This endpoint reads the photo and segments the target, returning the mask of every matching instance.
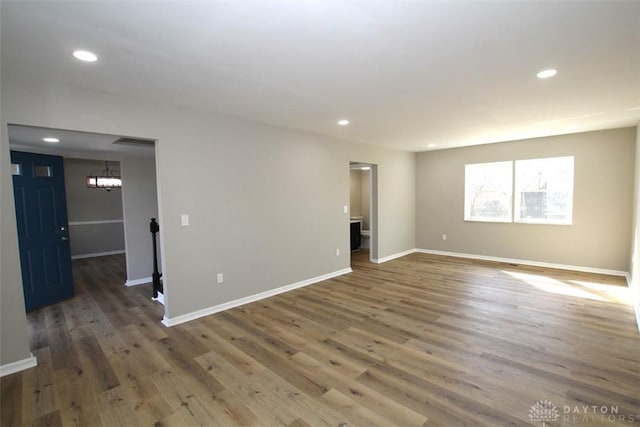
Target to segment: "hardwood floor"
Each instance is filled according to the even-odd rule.
[[[473,261],[417,253],[379,265],[369,264],[367,252],[353,255],[353,273],[168,329],[161,325],[162,307],[150,300],[150,286],[125,287],[124,257],[114,256],[74,261],[75,298],[28,314],[32,350],[39,360],[36,368],[1,378],[1,425],[138,426],[237,426],[490,426],[561,425],[640,426],[640,338],[622,278]],[[554,411],[529,412],[537,401],[550,401],[558,410]]]

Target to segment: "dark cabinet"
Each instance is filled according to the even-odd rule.
[[[354,251],[360,248],[361,240],[361,222],[357,221],[359,222],[351,222],[350,227],[351,249],[351,251]]]

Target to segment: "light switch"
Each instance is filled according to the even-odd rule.
[[[189,215],[187,214],[182,214],[181,217],[181,225],[184,226],[188,226],[189,224]]]
[[[344,205],[344,209],[343,207],[344,213],[348,213],[348,206],[346,205]]]

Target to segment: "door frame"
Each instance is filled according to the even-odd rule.
[[[356,161],[349,161],[349,171],[351,171],[354,165],[361,166],[366,166],[370,167],[369,171],[369,229],[370,233],[369,240],[370,245],[369,250],[369,261],[373,263],[378,263],[378,165],[373,163]],[[349,191],[351,190],[349,179]]]

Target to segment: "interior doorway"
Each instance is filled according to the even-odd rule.
[[[10,150],[58,156],[64,164],[65,204],[70,216],[64,219],[65,243],[72,248],[66,256],[68,262],[90,264],[89,260],[103,260],[105,265],[112,265],[114,274],[102,269],[110,280],[117,276],[118,286],[148,285],[150,296],[152,255],[149,222],[152,217],[157,218],[159,210],[155,159],[155,140],[41,127],[9,124],[8,131]],[[97,179],[105,176],[121,178],[121,188],[90,185],[90,177]],[[93,275],[90,280],[98,283],[100,278]],[[107,263],[108,257],[114,262]]]
[[[352,260],[352,269],[356,261],[375,262],[378,253],[377,224],[377,165],[369,163],[352,161],[349,166],[350,170],[350,236]]]

